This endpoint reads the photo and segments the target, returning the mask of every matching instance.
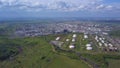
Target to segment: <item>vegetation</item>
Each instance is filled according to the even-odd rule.
[[[116,31],[112,31],[111,30],[110,35],[116,37],[120,37],[120,30],[114,30]]]
[[[91,68],[89,67],[82,61],[78,61],[74,59],[71,59],[65,56],[63,56],[57,55],[56,58],[55,57],[53,62],[49,64],[47,68]]]
[[[18,54],[19,52],[19,48],[18,50],[19,45],[10,40],[9,39],[0,37],[0,60],[3,61]]]
[[[0,68],[9,68],[7,67],[12,68],[56,68],[56,66],[59,66],[61,68],[69,68],[67,67],[76,68],[89,68],[89,66],[83,62],[79,60],[72,59],[67,56],[64,56],[54,52],[51,44],[49,44],[50,40],[54,39],[56,38],[52,35],[47,36],[36,37],[28,38],[30,37],[26,38],[18,38],[14,39],[2,38],[1,36],[0,41],[0,58],[1,56],[0,63]],[[5,58],[2,57],[7,57]]]
[[[54,48],[50,43],[51,40],[56,40],[54,39],[58,36],[63,37],[62,39],[59,39],[64,42],[68,37],[71,41],[71,38],[72,34],[67,35],[65,34],[60,34],[58,35],[52,35],[36,37],[17,38],[12,39],[4,37],[0,37],[0,68],[34,68],[90,68],[91,65],[92,67],[91,63],[95,63],[95,64],[99,65],[100,68],[110,68],[114,66],[119,66],[120,56],[119,54],[115,54],[103,53],[98,53],[91,51],[87,52],[86,49],[83,48],[85,44],[92,40],[84,40],[82,39],[83,35],[84,34],[78,35],[80,37],[77,37],[78,41],[76,41],[77,48],[72,50],[73,49],[68,49],[68,44],[71,44],[66,42],[64,44],[65,47],[62,47],[63,50],[57,49],[58,50],[54,50],[55,46]],[[83,43],[79,43],[79,41],[80,41]],[[78,51],[79,53],[79,54],[77,53]],[[78,46],[80,45],[81,47]],[[81,58],[82,57],[84,58]]]
[[[111,59],[107,59],[109,66],[108,64],[108,68],[116,68],[120,67],[120,60]]]

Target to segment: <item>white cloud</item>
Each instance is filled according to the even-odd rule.
[[[113,5],[107,5],[103,3],[103,0],[0,0],[0,6],[5,7],[9,7],[7,8],[13,7],[17,7],[21,9],[27,9],[25,10],[31,9],[31,11],[34,10],[32,11],[37,10],[42,10],[46,9],[47,10],[52,10],[67,11],[75,11],[86,10],[90,10],[88,11],[92,10],[92,11],[96,10],[100,10],[105,9],[103,10],[113,9]]]
[[[100,5],[99,5],[95,8],[98,9],[102,9],[106,7],[102,4]]]
[[[114,7],[110,5],[109,5],[105,7],[107,8],[105,9],[112,10]]]

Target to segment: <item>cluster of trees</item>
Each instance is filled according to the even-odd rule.
[[[15,41],[7,38],[1,38],[0,36],[0,61],[3,61],[10,58],[11,57],[12,57],[18,54],[19,53],[19,49],[18,46],[20,45],[16,44],[16,42]]]
[[[2,46],[1,44],[0,49],[0,60],[3,61],[10,58],[11,57],[13,57],[19,53],[18,49],[16,47],[6,46],[8,45],[4,45]]]

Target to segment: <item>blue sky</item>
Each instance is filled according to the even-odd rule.
[[[0,0],[0,17],[1,19],[14,18],[31,17],[118,17],[119,19],[120,15],[120,0]]]

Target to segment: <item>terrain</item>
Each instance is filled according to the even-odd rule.
[[[85,68],[89,68],[89,66],[82,61],[76,60],[77,59],[72,59],[68,57],[63,55],[59,55],[59,54],[54,52],[52,47],[53,46],[49,44],[50,39],[52,39],[55,37],[51,36],[43,36],[41,37],[30,38],[14,39],[6,39],[0,38],[1,44],[0,42],[1,47],[0,56],[0,68],[9,68],[7,67],[12,68],[55,68],[59,66],[59,68],[67,68],[69,67],[74,68],[72,67],[78,68],[82,67]],[[10,45],[9,46],[9,47],[6,46]],[[3,44],[3,48],[2,46]]]
[[[109,36],[98,34],[88,34],[77,32],[69,32],[66,30],[63,31],[63,34],[62,32],[58,33],[45,35],[35,36],[22,36],[24,35],[17,36],[14,33],[18,30],[22,30],[18,28],[22,28],[26,23],[18,24],[12,23],[1,23],[0,26],[0,68],[40,68],[114,68],[112,67],[117,68],[120,66],[119,64],[120,62],[120,51],[118,50],[111,50],[103,44],[101,48],[99,45],[99,41],[98,43],[95,39],[96,36],[98,36],[98,38],[105,38],[104,42],[105,41],[108,45],[108,43],[112,43],[113,44],[109,38],[115,39],[119,40],[119,30],[117,31],[116,29],[120,28],[113,25],[109,25],[112,26],[114,26],[116,31],[113,30],[109,32]],[[55,45],[52,43],[51,43],[52,41],[63,42],[63,43],[61,46]],[[90,43],[91,44],[93,49],[91,50],[87,50],[85,45]],[[77,37],[74,39],[77,41],[72,42],[73,37],[72,37],[75,33]],[[73,49],[69,47],[72,43],[73,44],[76,46]],[[114,44],[113,48],[114,48],[118,47],[119,49],[119,44],[118,42],[118,46],[115,45],[117,44]],[[27,23],[27,24],[31,24],[26,26],[36,27],[32,26],[30,26],[35,24],[31,23]],[[84,36],[84,35],[86,35],[89,37],[85,39]],[[58,37],[60,37],[59,41],[55,39]],[[69,39],[69,41],[66,41],[66,39]],[[24,28],[26,28],[25,26]]]

